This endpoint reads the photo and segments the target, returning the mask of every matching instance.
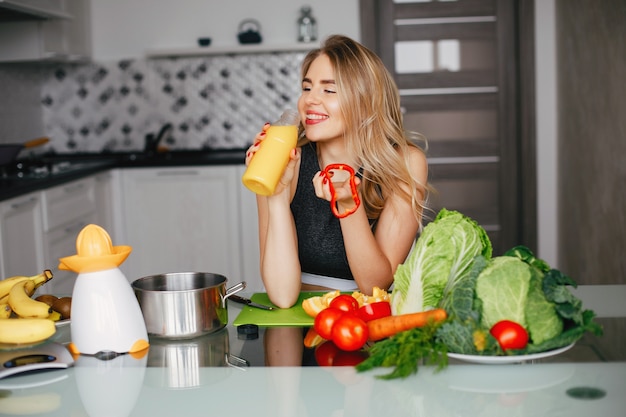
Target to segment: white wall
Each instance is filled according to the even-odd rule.
[[[331,34],[340,33],[360,40],[360,32],[358,0],[304,0],[300,1],[286,0],[136,0],[91,0],[93,58],[100,61],[142,57],[147,49],[179,47],[183,48],[194,47],[198,37],[212,37],[212,46],[233,46],[238,44],[237,36],[240,22],[248,17],[259,21],[264,44],[291,44],[297,41],[297,23],[300,7],[309,4],[318,23],[318,31],[321,39]]]
[[[554,268],[559,269],[558,248],[558,224],[557,217],[558,209],[557,188],[558,184],[557,149],[558,126],[557,121],[557,83],[556,60],[555,5],[555,0],[535,0],[535,30],[536,100],[537,106],[536,111],[537,169],[538,251],[537,255],[543,259]]]

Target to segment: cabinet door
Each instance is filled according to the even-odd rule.
[[[260,256],[258,226],[258,217],[256,199],[256,195],[245,187],[239,180],[238,187],[240,194],[239,198],[241,210],[241,220],[240,222],[242,235],[241,244],[241,260],[243,277],[247,284],[247,290],[251,292],[261,292],[265,291],[260,274]],[[238,169],[238,178],[242,177],[246,167],[242,165]]]
[[[119,171],[115,170],[110,170],[94,175],[95,193],[95,206],[96,210],[95,219],[95,223],[105,229],[109,234],[114,244],[118,244],[118,238],[114,221],[114,214],[116,210],[116,201],[117,189],[116,185]]]
[[[171,272],[211,272],[225,275],[229,281],[229,286],[241,280],[240,255],[238,250],[240,237],[237,177],[236,167],[230,166],[213,167],[190,167],[130,169],[122,171],[122,188],[124,223],[123,231],[125,235],[123,243],[133,247],[132,252],[121,268],[131,282],[143,276]]]
[[[42,240],[42,206],[40,193],[33,193],[0,203],[0,271],[2,279],[17,275],[34,275],[44,270],[44,252]]]
[[[72,295],[74,285],[78,275],[75,271],[62,270],[58,269],[59,259],[76,254],[76,239],[81,230],[87,225],[95,222],[95,212],[90,212],[63,225],[46,234],[46,268],[52,270],[54,278],[43,286],[39,293],[51,293],[61,296],[68,295]]]
[[[90,17],[90,0],[64,0],[63,5],[63,12],[68,18],[0,22],[0,62],[43,60],[58,60],[69,61],[89,58],[91,54]]]

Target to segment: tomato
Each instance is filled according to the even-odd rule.
[[[391,309],[389,301],[381,301],[369,304],[363,305],[358,309],[357,314],[360,318],[366,322],[391,315]]]
[[[354,351],[340,351],[336,355],[333,360],[332,365],[335,366],[355,366],[364,361],[368,356],[366,352],[362,350]]]
[[[314,321],[314,328],[321,337],[328,340],[331,340],[332,334],[332,330],[333,326],[338,319],[345,314],[345,311],[340,310],[332,307],[328,307],[317,314]]]
[[[354,351],[362,348],[368,339],[369,333],[368,325],[355,314],[347,313],[337,319],[332,328],[332,341],[341,349],[347,351]]]
[[[490,332],[498,342],[503,350],[512,349],[522,349],[526,347],[528,342],[529,337],[527,331],[518,323],[507,320],[503,320],[496,323],[490,330]]]
[[[336,356],[338,355],[340,351],[335,344],[331,341],[325,341],[325,342],[317,346],[314,353],[316,361],[319,366],[333,366],[334,361]]]
[[[359,307],[358,301],[350,295],[346,294],[341,294],[336,297],[330,302],[329,307],[336,308],[346,312],[356,311]]]

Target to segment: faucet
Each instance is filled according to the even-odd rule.
[[[163,125],[157,134],[151,133],[147,134],[145,138],[145,143],[144,152],[149,153],[154,153],[158,151],[159,144],[165,141],[169,138],[171,134],[174,126],[170,123],[165,123],[167,124]]]

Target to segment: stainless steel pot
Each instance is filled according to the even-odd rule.
[[[227,304],[226,299],[231,295],[245,288],[245,282],[239,283],[226,290],[227,278],[219,274],[191,272],[169,273],[144,277],[133,282],[132,286],[140,305],[146,326],[149,335],[172,339],[187,339],[214,332],[226,326],[228,322]]]

